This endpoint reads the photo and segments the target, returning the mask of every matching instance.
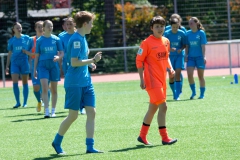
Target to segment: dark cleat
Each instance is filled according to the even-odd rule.
[[[172,140],[168,142],[162,141],[162,144],[165,145],[169,145],[173,144],[177,142],[177,139],[172,139]]]
[[[150,145],[152,144],[147,141],[145,143],[140,136],[136,139],[141,143],[142,143],[146,145]]]
[[[12,107],[14,108],[18,108],[22,105],[20,104],[16,104],[16,105]]]

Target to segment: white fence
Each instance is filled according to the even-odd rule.
[[[232,67],[240,67],[240,53],[239,48],[240,40],[228,40],[226,41],[222,41],[208,42],[208,43],[206,47],[206,54],[207,60],[206,69],[221,68],[229,68],[229,74],[232,75]],[[95,48],[89,50],[91,51],[106,51],[121,50],[125,51],[131,49],[138,49],[139,46],[133,46],[129,47],[122,47],[102,48]],[[5,87],[5,80],[6,82],[5,75],[5,68],[4,57],[7,56],[7,53],[0,53],[1,60],[1,64],[3,87]],[[127,68],[127,61],[126,56],[124,56],[125,58],[124,62],[125,70],[129,70]],[[125,53],[124,51],[123,54]]]

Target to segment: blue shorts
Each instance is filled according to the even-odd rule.
[[[51,59],[47,60],[43,60],[39,61],[38,65],[38,69],[39,79],[48,79],[50,81],[60,81],[60,71],[58,62],[55,62]]]
[[[198,56],[200,57],[188,57],[187,66],[188,67],[194,67],[195,68],[196,67],[198,69],[205,69],[205,65],[203,56]]]
[[[33,71],[34,73],[34,59],[31,60],[32,65],[31,72],[31,78],[33,86],[36,85],[40,85],[39,73],[37,79],[35,79],[34,75]]]
[[[29,64],[28,59],[19,59],[17,60],[11,61],[11,74],[26,74],[26,75],[30,73],[30,68]]]
[[[170,55],[169,57],[173,68],[174,70],[179,69],[185,70],[183,69],[185,69],[184,64],[184,56],[182,55]]]
[[[94,89],[93,85],[89,85],[91,86],[83,87],[66,87],[65,90],[66,94],[65,95],[65,104],[64,108],[66,109],[79,110],[79,109],[84,107],[87,106],[95,107],[95,96]]]
[[[68,64],[66,58],[63,58],[62,64],[62,68],[64,75],[65,76],[67,72],[68,68]]]

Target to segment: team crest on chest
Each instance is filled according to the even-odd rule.
[[[56,42],[56,40],[52,40],[52,44],[55,44]]]
[[[80,41],[75,41],[73,44],[73,46],[76,50],[76,48],[80,48],[81,46]]]

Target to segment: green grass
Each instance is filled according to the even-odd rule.
[[[143,118],[148,106],[148,96],[146,92],[140,89],[138,81],[103,83],[94,83],[97,101],[96,129],[95,136],[95,147],[106,152],[103,154],[85,154],[85,127],[86,115],[79,115],[78,119],[73,124],[66,134],[62,145],[67,154],[65,157],[57,156],[51,145],[53,139],[61,122],[67,115],[67,110],[63,110],[64,102],[64,91],[63,86],[59,85],[59,96],[57,108],[57,118],[47,119],[43,119],[43,113],[39,114],[35,111],[36,101],[32,92],[32,88],[30,88],[30,94],[27,108],[11,109],[15,102],[11,88],[0,88],[0,95],[1,102],[0,113],[0,160],[21,160],[60,159],[113,160],[117,159],[122,160],[150,160],[161,159],[191,160],[195,159],[206,160],[210,159],[223,160],[234,160],[240,158],[240,89],[239,85],[231,85],[232,77],[206,77],[206,89],[205,100],[189,100],[190,93],[190,89],[185,78],[183,93],[181,96],[181,101],[172,101],[172,95],[169,88],[167,93],[168,97],[167,127],[170,137],[174,138],[178,138],[178,142],[170,146],[163,146],[159,135],[157,122],[155,116],[149,132],[148,139],[154,145],[150,146],[145,146],[138,143],[136,139],[139,133]],[[199,88],[198,81],[196,81],[197,88]]]

